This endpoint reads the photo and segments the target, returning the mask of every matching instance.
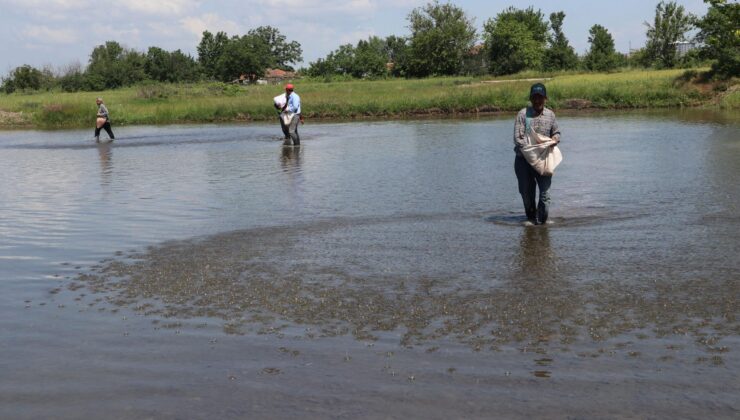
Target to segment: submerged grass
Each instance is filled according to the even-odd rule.
[[[102,95],[111,113],[115,125],[267,120],[276,118],[271,99],[282,91],[280,86],[268,85],[240,86],[217,83],[193,84],[150,84],[102,92],[62,93],[58,92],[0,95],[0,110],[16,118],[0,118],[0,126],[27,125],[43,128],[83,127],[93,124],[96,109],[95,98]],[[326,118],[399,117],[426,114],[444,114],[513,111],[525,106],[529,87],[534,74],[523,74],[504,78],[464,77],[346,81],[326,83],[307,80],[298,82],[296,91],[301,95],[304,115],[309,118]],[[546,80],[551,107],[555,109],[578,108],[628,108],[696,106],[711,103],[718,93],[694,84],[676,82],[685,70],[665,70],[661,71],[630,71],[607,74],[554,74]],[[721,108],[738,108],[738,94],[734,91],[715,101]]]

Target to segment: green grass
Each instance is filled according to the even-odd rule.
[[[0,94],[0,126],[23,125],[47,128],[91,126],[94,122],[96,97],[103,97],[110,111],[113,125],[270,120],[276,118],[271,99],[282,91],[281,86],[240,86],[217,83],[200,83],[187,85],[165,85],[151,84],[102,92],[63,93],[59,92]],[[328,118],[399,117],[426,114],[447,114],[518,110],[526,104],[530,81],[493,82],[521,78],[534,78],[538,74],[528,73],[502,78],[480,77],[457,77],[410,80],[398,79],[371,81],[358,80],[327,83],[307,80],[296,82],[296,92],[301,95],[304,115],[308,118]],[[691,83],[681,83],[676,80],[685,70],[666,70],[662,71],[629,71],[607,74],[574,73],[554,74],[546,83],[550,100],[549,106],[555,109],[576,108],[631,108],[696,106],[710,103],[717,94],[710,89],[702,89]],[[734,92],[722,97],[720,107],[738,108],[738,94]],[[14,118],[6,118],[11,112]]]

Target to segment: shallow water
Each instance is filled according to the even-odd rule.
[[[118,139],[110,145],[94,145],[88,131],[0,132],[0,358],[0,418],[60,417],[169,418],[422,417],[426,418],[555,417],[731,417],[737,414],[739,228],[740,120],[736,115],[692,110],[684,112],[561,114],[564,162],[553,179],[552,225],[524,228],[513,169],[511,118],[309,124],[302,127],[302,147],[283,148],[274,125],[115,127]]]

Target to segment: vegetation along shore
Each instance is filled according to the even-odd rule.
[[[609,29],[595,23],[588,32],[589,50],[578,55],[563,32],[565,12],[553,12],[548,16],[531,6],[524,9],[509,7],[484,21],[481,32],[467,12],[452,3],[430,2],[411,11],[407,17],[410,34],[367,38],[354,44],[344,44],[301,69],[292,67],[303,62],[301,45],[271,26],[260,26],[240,35],[205,30],[197,47],[197,59],[179,50],[167,51],[154,45],[141,52],[110,40],[93,48],[86,66],[76,63],[55,70],[51,65],[41,70],[25,64],[12,70],[0,83],[0,128],[17,127],[44,128],[91,127],[95,114],[95,97],[104,97],[115,125],[190,123],[275,120],[272,98],[282,91],[281,83],[294,82],[303,101],[303,115],[310,119],[396,118],[423,115],[452,115],[518,111],[526,102],[528,89],[534,79],[548,81],[549,105],[555,109],[610,109],[699,106],[726,109],[739,108],[738,82],[740,75],[740,38],[736,29],[740,16],[740,4],[721,0],[705,0],[709,8],[704,16],[694,16],[675,1],[658,1],[652,22],[645,22],[647,43],[626,54],[617,52]]]
[[[697,106],[736,109],[740,107],[740,93],[734,83],[699,83],[691,76],[701,71],[671,70],[641,70],[613,73],[567,73],[555,75],[540,75],[529,73],[497,78],[483,77],[442,77],[418,79],[363,80],[330,82],[303,80],[296,85],[305,103],[304,115],[308,118],[350,119],[372,117],[409,117],[428,114],[469,114],[516,111],[525,104],[528,89],[534,78],[547,79],[550,104],[554,109],[616,109],[662,107],[693,107]],[[282,86],[268,85],[242,85],[200,82],[191,84],[147,84],[99,92],[41,92],[0,95],[0,128],[22,127],[43,129],[89,127],[94,123],[96,96],[104,96],[116,125],[226,122],[235,121],[268,121],[276,118],[271,102],[273,96],[280,92]]]

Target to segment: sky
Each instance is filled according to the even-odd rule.
[[[115,40],[125,47],[144,52],[152,45],[171,51],[178,49],[197,58],[196,48],[204,30],[225,32],[230,36],[243,34],[259,26],[274,26],[290,41],[299,41],[303,50],[303,62],[296,67],[306,66],[317,59],[322,58],[342,44],[357,42],[370,36],[409,35],[407,15],[415,8],[426,5],[428,0],[128,0],[114,2],[95,2],[80,0],[0,0],[0,76],[4,76],[17,66],[29,64],[38,68],[48,65],[58,70],[77,63],[86,65],[93,47]],[[449,2],[463,9],[481,34],[483,23],[511,5],[521,9],[531,6],[542,11],[547,18],[551,12],[564,11],[566,15],[563,30],[572,45],[580,55],[588,49],[588,29],[596,23],[607,28],[614,38],[616,49],[622,52],[645,45],[645,21],[652,21],[658,0],[530,0],[517,2],[493,0],[462,0]],[[708,8],[702,0],[677,0],[687,11],[702,16]]]

